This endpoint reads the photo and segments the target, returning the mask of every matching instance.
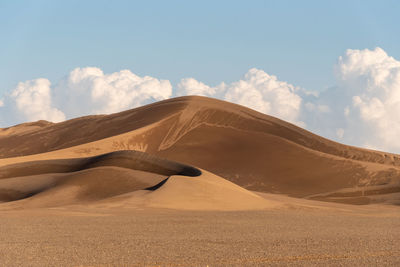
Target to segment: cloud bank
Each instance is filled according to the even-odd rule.
[[[65,78],[53,85],[46,79],[42,78],[19,83],[15,89],[0,98],[0,126],[6,126],[22,122],[43,119],[56,122],[79,116],[91,114],[106,114],[120,111],[176,96],[187,95],[200,95],[217,98],[240,104],[296,124],[326,137],[348,144],[395,152],[400,152],[400,112],[400,62],[389,56],[381,47],[373,50],[347,50],[344,55],[340,56],[335,66],[336,85],[324,91],[315,93],[280,80],[275,76],[253,67],[239,79],[229,84],[223,82],[216,86],[211,86],[190,77],[182,79],[174,89],[169,81],[147,76],[141,77],[128,70],[124,70],[106,75],[101,69],[92,67],[74,69]]]
[[[400,141],[396,136],[400,136],[400,62],[389,56],[380,47],[373,50],[347,50],[345,54],[339,57],[335,70],[337,85],[308,100],[305,104],[305,108],[300,116],[305,120],[308,129],[329,138],[349,144],[375,149],[400,152]],[[326,107],[326,112],[313,109],[307,109],[307,107],[322,107]]]
[[[67,76],[52,87],[48,79],[41,78],[24,82],[20,82],[14,90],[9,94],[5,96],[5,101],[0,102],[0,124],[8,123],[13,124],[26,121],[45,120],[54,122],[58,122],[75,117],[92,114],[108,114],[147,104],[151,102],[158,101],[172,97],[172,87],[169,81],[165,80],[161,80],[147,76],[141,77],[128,70],[123,70],[109,74],[104,74],[100,68],[88,67],[86,68],[77,68],[71,71]]]
[[[343,111],[347,124],[345,125],[347,132],[349,141],[354,142],[356,138],[360,138],[362,145],[374,148],[380,148],[400,150],[400,140],[398,137],[400,134],[400,62],[389,56],[380,47],[373,50],[348,50],[344,56],[340,57],[337,66],[338,85],[349,96],[346,100],[346,106]]]
[[[68,118],[90,114],[108,114],[147,104],[151,102],[163,100],[172,97],[172,87],[170,82],[166,80],[161,80],[148,76],[141,77],[128,70],[123,70],[109,74],[104,74],[100,68],[89,67],[85,68],[76,68],[64,79],[55,87],[55,103],[66,113]]]

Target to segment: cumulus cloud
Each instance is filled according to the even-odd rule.
[[[0,106],[3,109],[0,115],[0,122],[14,124],[27,121],[44,120],[55,122],[62,121],[66,119],[91,114],[107,114],[133,108],[153,102],[169,98],[172,96],[172,86],[168,80],[161,80],[148,76],[141,77],[128,70],[123,70],[109,74],[104,74],[100,68],[88,67],[86,68],[77,68],[71,71],[65,78],[58,82],[55,86],[51,86],[50,81],[42,78],[24,82],[20,82],[12,92],[5,96],[5,101],[0,101]]]
[[[339,58],[335,68],[337,80],[337,86],[321,93],[318,98],[314,98],[314,103],[330,107],[331,113],[326,115],[316,114],[303,114],[307,119],[307,123],[311,129],[331,138],[335,138],[347,143],[386,150],[400,151],[400,115],[400,62],[390,56],[380,47],[373,50],[347,50],[345,54]],[[309,121],[314,117],[314,125]]]
[[[192,78],[182,79],[178,86],[179,90],[179,94],[186,95],[196,94],[223,99],[227,101],[237,103],[251,108],[263,113],[279,117],[285,120],[295,123],[300,124],[301,122],[297,120],[300,113],[300,109],[302,100],[300,96],[296,93],[299,89],[289,83],[278,80],[276,76],[270,75],[259,69],[251,68],[244,76],[241,80],[228,84],[222,83],[216,87],[211,87]]]
[[[172,96],[172,86],[168,80],[161,80],[148,76],[141,77],[128,70],[123,70],[109,74],[104,74],[102,70],[98,68],[89,67],[87,68],[76,68],[62,81],[55,87],[56,103],[71,117],[80,116],[83,114],[106,114],[116,112],[169,98]]]
[[[351,50],[347,51],[346,56],[339,60],[340,75],[343,86],[348,89],[354,90],[354,94],[352,104],[349,108],[349,115],[360,119],[368,127],[369,133],[375,138],[368,138],[365,142],[373,146],[382,146],[385,148],[395,147],[400,150],[400,141],[398,137],[400,134],[400,62],[389,56],[380,47],[373,50]],[[358,88],[365,88],[360,92]]]
[[[63,112],[52,106],[51,96],[50,81],[46,79],[37,79],[33,80],[24,82],[20,82],[15,89],[11,94],[11,101],[15,103],[15,106],[19,114],[25,117],[28,121],[33,121],[42,119],[57,122],[65,120],[65,116]]]

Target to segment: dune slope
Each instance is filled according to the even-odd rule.
[[[141,150],[153,155],[198,167],[211,172],[247,189],[256,191],[288,194],[292,196],[323,200],[362,204],[374,202],[384,202],[397,203],[400,199],[400,159],[399,155],[363,149],[340,144],[318,136],[291,124],[235,104],[203,97],[181,97],[156,103],[120,113],[104,116],[92,116],[80,118],[56,124],[42,123],[32,128],[32,124],[22,125],[2,130],[0,138],[0,166],[28,160],[87,157],[123,149]]]
[[[131,151],[120,151],[88,158],[72,159],[48,160],[22,163],[10,165],[0,168],[0,195],[1,209],[52,207],[96,202],[101,201],[101,205],[109,206],[111,201],[112,206],[128,205],[132,207],[141,207],[146,206],[190,210],[223,210],[262,209],[271,207],[272,203],[220,177],[193,167],[155,157],[143,152]]]

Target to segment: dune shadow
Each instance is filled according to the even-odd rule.
[[[169,177],[165,179],[159,183],[153,186],[146,188],[144,189],[150,191],[154,191],[158,189],[163,185],[166,183],[169,178]]]
[[[36,175],[52,173],[65,173],[76,172],[88,169],[100,167],[111,166],[154,173],[167,176],[178,175],[193,177],[200,176],[202,171],[194,167],[154,156],[143,152],[131,150],[126,150],[124,151],[117,151],[92,157],[73,159],[62,159],[35,161],[13,164],[4,166],[0,168],[0,179],[16,177]]]
[[[142,190],[155,191],[167,182],[170,176],[175,175],[179,175],[189,177],[196,177],[202,174],[201,170],[191,166],[153,156],[143,152],[135,151],[118,151],[97,156],[84,158],[72,159],[65,159],[34,161],[8,165],[0,168],[0,202],[9,202],[26,199],[52,192],[67,192],[68,188],[74,187],[78,187],[79,191],[75,197],[88,200],[97,200],[138,190]]]

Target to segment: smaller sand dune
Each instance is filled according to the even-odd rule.
[[[22,208],[50,207],[74,204],[82,204],[138,190],[144,190],[152,187],[163,181],[167,176],[146,172],[117,167],[98,167],[76,172],[59,174],[55,173],[40,175],[10,178],[0,180],[0,200],[9,202],[3,207]]]
[[[119,151],[98,156],[87,158],[35,161],[10,165],[0,168],[0,193],[1,209],[56,207],[68,205],[85,205],[101,201],[101,205],[110,206],[121,205],[125,206],[138,207],[142,206],[191,210],[227,210],[260,209],[271,207],[271,203],[260,197],[214,174],[186,165],[156,157],[142,152],[132,151]]]
[[[157,189],[152,191],[137,191],[106,200],[102,202],[97,206],[104,207],[127,206],[144,207],[165,208],[183,210],[223,210],[227,211],[240,210],[254,210],[267,209],[275,207],[282,206],[282,203],[266,199],[211,173],[202,170],[202,174],[192,179],[179,175],[174,175],[170,177]]]

